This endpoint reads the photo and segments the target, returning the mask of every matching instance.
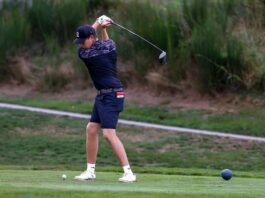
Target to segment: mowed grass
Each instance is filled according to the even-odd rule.
[[[7,198],[16,198],[25,197],[30,198],[41,197],[54,198],[61,197],[65,198],[78,197],[108,197],[112,198],[129,197],[151,198],[170,197],[197,198],[211,197],[224,198],[229,197],[242,198],[248,197],[261,198],[265,193],[265,169],[264,165],[265,153],[265,144],[256,142],[235,140],[232,139],[189,134],[135,127],[118,126],[118,134],[123,141],[127,151],[133,168],[137,175],[138,182],[131,184],[118,183],[117,179],[121,176],[121,169],[109,146],[103,139],[101,133],[97,167],[97,180],[93,182],[82,182],[74,181],[73,177],[79,174],[84,170],[86,162],[85,155],[85,128],[87,120],[74,119],[67,117],[61,117],[23,111],[1,109],[0,114],[0,197]],[[220,171],[225,168],[233,169],[234,177],[229,181],[224,181],[220,176]],[[66,181],[62,180],[61,175],[65,173],[68,177]]]
[[[200,110],[168,109],[162,105],[157,107],[151,106],[144,107],[130,104],[126,104],[125,110],[121,113],[120,117],[124,119],[153,123],[176,126],[200,129],[220,131],[239,134],[265,137],[265,124],[264,120],[265,116],[265,109],[263,106],[259,107],[255,106],[241,109],[240,111],[233,113],[216,113]],[[39,98],[34,99],[26,98],[11,98],[2,96],[0,98],[0,102],[4,102],[39,107],[46,108],[69,111],[73,112],[86,113],[90,114],[92,110],[93,101],[88,102],[82,101],[47,100]]]
[[[67,197],[111,197],[141,197],[145,198],[150,197],[174,197],[193,198],[218,197],[222,198],[229,197],[241,198],[250,197],[255,197],[259,198],[264,197],[265,191],[265,179],[246,178],[234,177],[229,181],[225,181],[218,177],[192,176],[169,175],[153,174],[138,174],[138,182],[130,184],[119,183],[117,179],[121,174],[115,173],[97,172],[97,180],[92,182],[86,182],[74,181],[73,177],[80,173],[76,171],[28,171],[22,170],[16,171],[8,170],[0,171],[0,197],[11,198],[25,197],[29,198],[34,197]],[[61,174],[65,174],[69,177],[65,181],[61,179]]]
[[[160,167],[171,168],[171,170],[161,169],[157,172],[169,174],[180,174],[177,168],[216,169],[216,173],[198,172],[180,171],[182,174],[219,175],[221,169],[228,168],[234,170],[235,175],[246,176],[252,175],[241,175],[239,171],[265,171],[265,143],[259,142],[238,140],[209,136],[195,135],[152,129],[124,126],[120,125],[117,130],[120,137],[124,143],[132,166],[143,172],[153,172],[158,173],[151,167]],[[81,170],[85,168],[86,161],[85,156],[85,128],[88,120],[75,119],[64,117],[54,116],[23,111],[1,109],[0,114],[0,164],[6,167],[11,166],[24,166],[33,169],[42,169],[55,167],[63,169]],[[100,133],[100,144],[98,156],[98,167],[119,166],[118,161],[111,150],[109,145],[102,139],[102,133]],[[120,168],[115,170],[121,172]],[[264,176],[264,172],[260,174]]]

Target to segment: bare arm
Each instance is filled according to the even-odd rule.
[[[108,40],[109,40],[109,37],[107,31],[106,26],[102,26],[102,39],[103,41]],[[99,29],[100,23],[99,25],[98,21],[95,21],[93,25],[92,26],[97,32],[98,27]]]
[[[102,27],[102,40],[104,41],[109,40],[109,37],[107,32],[107,28],[106,27]]]
[[[92,26],[95,30],[96,32],[97,30],[100,25],[98,22],[99,21],[95,21],[93,25]]]

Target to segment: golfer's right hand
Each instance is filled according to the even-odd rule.
[[[97,20],[98,23],[102,26],[110,26],[112,24],[113,20],[105,15],[101,15],[103,16],[100,16]]]

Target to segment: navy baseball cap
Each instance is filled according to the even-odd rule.
[[[75,44],[82,44],[86,38],[90,37],[92,35],[96,35],[96,32],[94,28],[88,25],[81,25],[81,27],[80,25],[76,31],[76,39],[74,41]]]

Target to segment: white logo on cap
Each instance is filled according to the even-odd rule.
[[[79,38],[79,32],[76,32],[76,37]]]

